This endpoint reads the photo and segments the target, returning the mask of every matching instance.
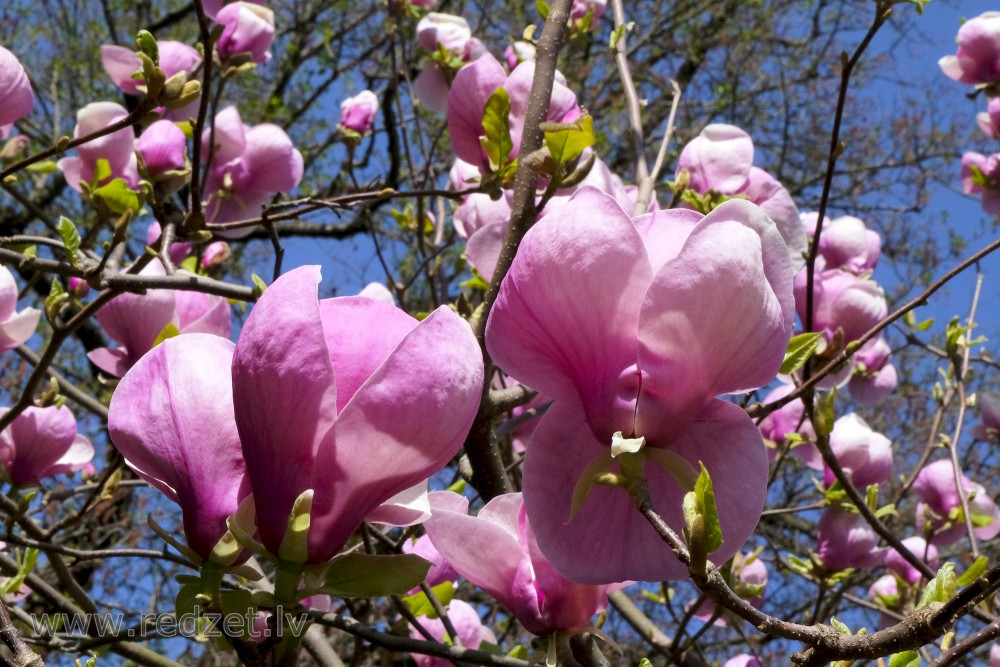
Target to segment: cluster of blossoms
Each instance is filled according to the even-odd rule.
[[[974,86],[987,97],[987,110],[977,115],[977,121],[984,134],[993,139],[1000,139],[1000,12],[989,11],[965,22],[959,30],[957,37],[958,48],[956,55],[941,57],[939,64],[944,74],[957,81]],[[961,174],[963,191],[967,194],[980,194],[983,211],[993,216],[1000,214],[1000,152],[988,156],[977,152],[970,151],[963,154],[961,161]]]

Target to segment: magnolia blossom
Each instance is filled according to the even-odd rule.
[[[827,341],[833,341],[838,330],[843,330],[843,344],[856,340],[886,317],[888,309],[883,290],[875,281],[859,277],[849,272],[836,269],[815,272],[813,288],[813,330],[822,332]],[[806,307],[807,269],[797,273],[794,283],[796,310],[801,321],[805,322]]]
[[[419,323],[393,306],[360,297],[317,300],[318,267],[304,267],[285,274],[265,291],[246,321],[236,345],[213,335],[181,335],[166,341],[144,357],[121,381],[110,406],[109,425],[112,440],[138,473],[181,505],[189,544],[204,556],[225,532],[225,518],[235,510],[238,501],[253,492],[259,538],[272,553],[278,553],[296,498],[311,497],[311,526],[308,536],[308,563],[324,562],[336,554],[368,513],[444,466],[460,447],[474,417],[482,387],[482,359],[468,324],[443,307]]]
[[[92,183],[96,173],[98,160],[106,160],[110,169],[110,179],[122,177],[131,188],[138,183],[137,161],[135,154],[135,138],[131,127],[125,127],[116,131],[88,142],[77,147],[78,156],[62,158],[57,163],[58,168],[62,171],[69,185],[78,191],[82,190],[80,182]],[[77,123],[74,129],[74,138],[92,134],[127,117],[128,113],[121,105],[111,102],[97,102],[85,106],[77,112]]]
[[[981,130],[988,136],[992,138],[1000,138],[1000,98],[993,97],[989,99],[986,111],[977,114],[977,122]]]
[[[0,106],[0,137],[6,138],[9,134],[11,125],[25,116],[33,109],[35,98],[27,74],[17,57],[10,51],[0,45],[0,91],[3,91],[3,102]]]
[[[227,5],[232,3],[233,0],[202,0],[203,9],[208,17],[215,19],[221,9]],[[264,4],[264,0],[248,0],[251,2],[258,4]]]
[[[725,542],[712,558],[720,564],[736,553],[757,524],[767,491],[767,455],[760,433],[742,409],[714,397],[762,386],[775,378],[792,330],[791,269],[786,246],[774,225],[758,207],[746,201],[727,201],[707,216],[681,209],[655,211],[632,220],[613,197],[585,187],[555,213],[544,217],[526,234],[492,311],[487,328],[487,348],[497,364],[513,378],[554,399],[531,438],[524,465],[525,504],[542,552],[565,576],[586,583],[685,578],[687,572],[621,489],[596,484],[576,508],[573,499],[578,484],[588,485],[595,472],[614,469],[623,446],[645,460],[645,475],[654,505],[677,532],[683,527],[682,500],[686,489],[674,477],[688,475],[703,461],[714,483]]]
[[[446,613],[456,632],[456,639],[464,649],[478,649],[483,641],[494,644],[498,641],[493,631],[482,625],[479,615],[471,605],[459,599],[453,599],[447,606]],[[419,618],[421,626],[439,642],[444,642],[446,635],[445,627],[441,619]],[[446,659],[415,653],[411,655],[418,667],[451,667],[453,662]],[[415,627],[410,626],[409,632],[412,639],[424,640],[424,636]]]
[[[484,109],[488,100],[498,88],[503,87],[510,97],[509,125],[513,148],[508,157],[516,157],[520,145],[535,67],[534,61],[523,62],[508,76],[502,66],[492,55],[486,54],[459,70],[448,98],[448,126],[455,155],[466,162],[478,166],[484,174],[490,171],[489,159],[479,139],[486,134],[482,123]],[[553,83],[551,102],[545,120],[551,122],[573,122],[582,115],[575,94],[561,82],[557,80]]]
[[[901,598],[899,590],[899,580],[894,574],[888,574],[877,579],[868,589],[869,598],[874,602],[889,610],[898,610],[901,605]],[[881,630],[896,624],[896,620],[893,616],[883,613],[880,617],[878,629]]]
[[[871,430],[867,423],[857,414],[851,413],[836,420],[833,430],[830,435],[830,447],[842,468],[855,487],[865,489],[868,485],[883,483],[891,476],[893,462],[891,442],[884,436]],[[830,485],[836,480],[833,471],[827,468],[824,475],[825,484]]]
[[[573,0],[571,7],[570,19],[573,21],[579,21],[589,14],[591,15],[590,27],[594,28],[605,12],[607,5],[607,0]]]
[[[0,435],[0,461],[13,486],[33,484],[46,477],[82,470],[93,459],[95,451],[90,441],[77,432],[77,423],[71,411],[64,407],[27,407]],[[2,408],[0,415],[6,414],[8,408]]]
[[[305,493],[311,493],[311,526],[308,538],[308,562],[323,562],[334,556],[369,512],[399,492],[416,484],[444,466],[462,445],[477,411],[483,380],[482,356],[469,326],[444,306],[419,323],[393,305],[356,296],[318,301],[316,291],[320,275],[317,267],[302,267],[286,274],[267,289],[246,321],[234,352],[232,367],[235,414],[254,498],[260,540],[274,554],[279,550],[295,500]]]
[[[816,555],[823,566],[828,570],[834,572],[850,568],[869,568],[881,564],[885,557],[885,551],[878,547],[879,540],[878,536],[862,517],[837,508],[831,507],[825,511],[817,526],[817,546]]]
[[[972,429],[973,436],[981,440],[992,440],[997,438],[997,433],[1000,432],[1000,395],[989,392],[981,392],[977,394],[977,400],[982,421]]]
[[[994,154],[988,157],[977,152],[965,152],[961,160],[961,175],[964,194],[982,194],[982,207],[985,212],[991,215],[1000,215],[1000,154]]]
[[[875,269],[881,254],[881,236],[873,230],[868,229],[863,221],[853,216],[842,216],[834,219],[825,218],[820,237],[819,252],[825,263],[825,269],[843,269],[856,275]],[[814,237],[818,220],[815,211],[801,214],[801,221],[810,239]]]
[[[142,62],[134,50],[115,45],[102,45],[100,48],[102,65],[114,84],[127,94],[134,95],[142,94],[138,87],[146,85],[141,78],[133,78],[133,74],[142,71]],[[202,62],[201,54],[194,48],[182,42],[170,40],[162,40],[157,42],[159,58],[159,65],[167,79],[183,71],[190,76]]]
[[[135,146],[142,157],[146,173],[151,176],[159,175],[169,171],[178,171],[184,169],[186,165],[186,150],[187,140],[182,130],[175,124],[168,120],[159,120],[150,125],[142,134],[136,142]]]
[[[773,457],[784,444],[789,435],[799,434],[807,441],[815,440],[815,433],[811,424],[805,416],[805,409],[801,399],[795,399],[767,415],[758,425],[761,435],[775,446],[768,448],[769,455]],[[791,449],[792,453],[803,458],[810,467],[822,470],[822,461],[818,459],[819,453],[814,446],[808,446],[799,444]],[[763,401],[764,404],[770,404],[789,395],[796,387],[792,384],[783,383],[767,394]]]
[[[957,542],[967,534],[964,518],[960,516],[962,505],[955,479],[954,467],[950,459],[941,459],[927,465],[917,474],[912,489],[921,499],[916,511],[918,529],[932,532],[931,543],[938,546],[946,546]],[[973,482],[962,474],[962,485],[971,515],[976,537],[982,540],[990,540],[1000,533],[1000,510],[982,485]]]
[[[988,84],[1000,81],[1000,12],[990,11],[968,20],[959,29],[957,39],[958,47],[956,55],[942,57],[938,63],[942,70],[948,77],[967,84]]]
[[[690,177],[688,188],[702,195],[712,192],[727,196],[742,195],[759,206],[774,221],[788,248],[793,266],[796,270],[804,264],[803,254],[807,249],[806,239],[799,220],[798,210],[786,189],[764,170],[753,167],[754,148],[750,136],[739,127],[723,124],[711,124],[685,146],[678,159],[677,176],[685,169]]]
[[[592,626],[592,616],[606,607],[609,587],[584,585],[567,580],[540,551],[520,493],[497,496],[483,507],[476,517],[468,516],[468,500],[454,492],[431,493],[432,517],[424,524],[432,543],[457,572],[503,604],[529,632],[541,636],[549,635],[556,631],[579,631]]]
[[[527,61],[534,61],[536,57],[536,49],[535,45],[529,42],[521,41],[516,41],[505,49],[504,54],[504,59],[508,69],[512,71],[521,63]]]
[[[223,25],[224,29],[216,44],[216,49],[223,61],[241,53],[248,54],[254,63],[261,64],[267,62],[271,59],[270,47],[275,37],[274,15],[272,9],[250,2],[237,1],[225,5],[215,16],[215,21]]]
[[[427,52],[434,53],[440,47],[460,57],[464,57],[473,40],[471,28],[466,20],[459,16],[440,13],[428,13],[418,22],[416,28],[417,39],[422,49]]]
[[[358,134],[362,135],[366,134],[371,130],[375,116],[379,108],[379,102],[377,97],[371,90],[365,90],[355,96],[345,99],[341,104],[341,126]]]
[[[435,61],[425,67],[413,81],[413,86],[417,99],[421,105],[436,114],[442,115],[447,112],[448,98],[450,88],[447,76],[441,65]]]
[[[244,125],[236,108],[231,105],[216,115],[213,129],[205,131],[202,136],[203,151],[207,154],[214,141],[206,181],[206,214],[209,221],[219,223],[256,218],[261,215],[261,208],[277,193],[292,190],[300,183],[303,173],[303,161],[301,153],[295,148],[284,130],[274,124],[260,124],[252,127]],[[231,236],[244,236],[252,232],[250,228],[227,233]]]
[[[121,377],[149,351],[160,337],[178,333],[206,333],[228,338],[231,332],[231,316],[229,302],[223,297],[192,291],[179,291],[155,289],[142,294],[125,293],[115,297],[98,310],[96,319],[109,337],[120,345],[115,348],[106,347],[93,350],[86,355],[96,366],[109,375]],[[165,275],[162,265],[154,260],[141,271],[140,275]]]
[[[756,657],[746,654],[733,657],[726,661],[723,667],[761,667],[761,663]]]
[[[42,312],[34,308],[27,308],[20,311],[16,311],[19,291],[17,284],[11,272],[4,266],[0,266],[0,353],[12,349],[26,342],[34,334]]]
[[[897,370],[890,361],[891,349],[882,336],[868,342],[857,351],[852,358],[854,366],[848,388],[852,398],[862,403],[870,404],[879,403],[894,391],[898,382]]]
[[[923,576],[921,572],[903,558],[901,554],[894,549],[889,549],[886,554],[885,563],[888,569],[895,573],[912,586],[917,584]],[[932,544],[928,544],[924,538],[916,536],[902,540],[902,545],[918,558],[927,564],[931,569],[936,571],[938,567],[938,549]]]
[[[994,643],[990,650],[989,655],[989,667],[1000,667],[1000,645]]]

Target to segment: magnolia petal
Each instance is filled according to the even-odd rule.
[[[77,434],[70,447],[63,456],[44,472],[44,476],[52,476],[58,474],[75,472],[84,468],[91,462],[95,454],[95,450],[93,445],[89,439],[82,435]]]
[[[793,320],[792,278],[787,249],[776,228],[758,207],[745,201],[733,200],[721,204],[694,229],[678,256],[663,266],[649,287],[643,304],[639,330],[639,365],[644,377],[637,416],[637,436],[658,428],[657,424],[673,421],[675,427],[689,420],[713,395],[743,391],[768,384],[778,371],[791,333]]]
[[[478,138],[485,133],[482,122],[485,105],[494,92],[506,82],[507,76],[502,66],[492,55],[488,54],[463,67],[456,75],[448,95],[447,112],[447,122],[455,155],[466,162],[476,165],[485,170],[488,166],[488,160]]]
[[[305,266],[285,274],[268,287],[247,318],[235,349],[232,367],[232,381],[237,420],[249,477],[255,491],[267,490],[268,503],[257,502],[257,519],[262,541],[274,554],[278,551],[295,499],[311,486],[317,449],[337,418],[336,385],[321,321],[317,289],[320,278],[319,266]]]
[[[142,63],[134,51],[117,45],[102,45],[100,49],[102,65],[114,84],[127,94],[134,95],[141,94],[137,87],[143,84],[143,80],[131,78],[133,74],[142,70]]]
[[[749,184],[744,193],[749,201],[758,205],[776,225],[787,247],[794,274],[805,264],[805,256],[808,250],[808,240],[800,220],[799,212],[790,194],[775,178],[765,171],[756,167],[751,167],[749,174]]]
[[[14,456],[7,466],[7,471],[13,484],[17,486],[35,483],[47,475],[47,471],[70,449],[77,435],[76,421],[71,411],[65,407],[38,408],[32,406],[24,410],[8,427],[2,435],[5,441],[11,444]]]
[[[317,452],[311,483],[315,491],[310,538],[310,560],[316,563],[335,555],[367,513],[396,493],[424,479],[445,466],[461,447],[477,412],[483,385],[482,354],[468,324],[446,307],[440,307],[409,332],[349,400]]]
[[[678,159],[677,173],[686,168],[690,174],[690,189],[705,195],[710,189],[728,196],[745,190],[748,184],[748,175],[753,162],[754,148],[750,136],[743,130],[735,126],[723,124],[710,124],[700,134],[685,146]]]
[[[41,311],[34,308],[26,308],[0,323],[0,352],[16,347],[27,341],[35,332],[41,317]]]
[[[555,399],[580,400],[589,411],[595,428],[607,428],[608,438],[615,431],[631,432],[635,398],[639,388],[625,376],[636,361],[635,343],[641,300],[652,274],[642,240],[629,217],[611,196],[585,187],[560,209],[558,215],[544,217],[526,234],[520,246],[517,260],[504,280],[487,326],[487,347],[494,360],[515,379]]]
[[[469,238],[466,253],[469,264],[476,269],[485,280],[491,281],[501,254],[508,226],[507,221],[489,224],[479,229]]]
[[[286,192],[295,188],[302,179],[304,166],[302,155],[294,146],[285,131],[276,125],[264,123],[255,126],[246,132],[246,147],[243,156],[243,163],[246,171],[249,175],[247,182],[233,184],[237,191],[245,189],[262,190],[272,192]]]
[[[431,508],[428,496],[428,482],[425,480],[396,494],[367,515],[365,520],[371,523],[378,523],[390,526],[403,527],[415,525],[423,522],[431,517]]]
[[[245,470],[233,409],[233,386],[230,373],[230,362],[234,348],[231,342],[220,337],[201,334],[190,334],[167,339],[139,361],[122,379],[113,395],[109,409],[109,433],[114,444],[140,476],[167,493],[180,504],[184,515],[184,527],[189,546],[203,556],[207,556],[226,530],[226,518],[237,508],[237,499]]]

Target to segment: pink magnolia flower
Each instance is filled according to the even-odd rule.
[[[431,514],[428,493],[428,479],[418,483],[395,494],[370,512],[365,516],[365,521],[392,527],[407,527],[420,524],[430,518]]]
[[[942,57],[938,63],[942,70],[948,77],[967,84],[987,84],[1000,81],[1000,12],[990,11],[967,21],[960,27],[957,38],[958,46],[956,55]]]
[[[135,140],[132,128],[126,127],[77,147],[78,157],[68,157],[60,159],[57,164],[62,171],[69,185],[78,191],[83,190],[80,186],[81,181],[89,183],[93,182],[99,158],[107,161],[111,171],[110,179],[123,178],[130,187],[134,187],[138,182],[137,163],[135,153]],[[87,135],[100,130],[127,117],[128,113],[122,106],[112,102],[98,102],[87,105],[77,112],[77,123],[74,130],[74,138]]]
[[[521,63],[527,61],[534,61],[536,56],[536,48],[533,43],[522,41],[516,41],[505,49],[504,54],[505,63],[507,64],[508,70],[512,71]]]
[[[142,94],[138,87],[145,84],[142,79],[131,78],[133,74],[142,70],[142,62],[133,50],[115,45],[102,45],[100,48],[102,65],[114,84],[127,94],[134,95]],[[170,40],[157,41],[159,56],[159,65],[167,78],[182,72],[191,75],[201,63],[202,57],[196,49],[182,42]]]
[[[27,341],[34,334],[42,312],[34,308],[27,308],[20,311],[16,310],[19,292],[17,284],[11,272],[4,266],[0,266],[0,353],[12,349]]]
[[[898,610],[901,605],[901,598],[899,592],[899,582],[897,577],[891,573],[878,578],[869,588],[868,593],[869,599],[887,609],[892,610]],[[889,628],[896,623],[896,619],[884,613],[880,615],[878,630]]]
[[[229,303],[226,298],[193,291],[178,291],[162,289],[153,289],[144,294],[125,293],[115,297],[97,311],[96,319],[110,338],[120,345],[115,348],[106,347],[93,350],[86,355],[96,366],[109,375],[121,377],[147,353],[168,326],[172,326],[180,333],[205,333],[228,338],[231,332],[231,315]],[[164,275],[163,266],[154,260],[141,271],[140,275]]]
[[[224,60],[243,53],[248,54],[254,63],[261,64],[268,62],[271,58],[270,47],[275,37],[274,13],[271,9],[252,2],[237,1],[227,4],[218,11],[215,17],[216,22],[223,25],[224,29],[216,44],[216,49],[220,56]]]
[[[989,392],[979,392],[977,398],[982,422],[972,429],[972,435],[977,438],[985,441],[997,438],[996,432],[1000,432],[1000,395]]]
[[[112,442],[135,472],[181,507],[187,545],[205,559],[227,531],[226,519],[237,509],[239,492],[245,488],[245,467],[234,415],[232,378],[229,369],[234,346],[227,338],[198,333],[168,339],[140,359],[124,376],[113,394],[109,409],[108,428]]]
[[[994,644],[991,648],[989,654],[989,667],[1000,667],[1000,645]]]
[[[0,90],[4,91],[3,102],[0,106],[0,137],[7,137],[10,131],[10,126],[28,114],[33,109],[35,98],[28,77],[21,63],[13,53],[0,45]]]
[[[375,116],[379,108],[379,102],[377,97],[371,90],[364,90],[357,95],[346,99],[341,104],[341,118],[340,125],[347,129],[362,135],[366,134],[371,130]]]
[[[878,548],[879,537],[862,517],[837,508],[831,507],[825,511],[818,524],[817,531],[818,546],[816,552],[817,556],[824,567],[831,572],[839,571],[849,568],[859,569],[875,567],[884,561],[885,550]]]
[[[606,10],[607,4],[607,0],[573,0],[570,17],[571,21],[578,21],[582,19],[589,13],[591,13],[591,20],[590,25],[591,29],[595,28]]]
[[[503,604],[529,632],[539,636],[549,635],[556,631],[579,631],[591,626],[592,616],[606,607],[609,587],[578,584],[566,579],[540,551],[520,493],[498,496],[485,505],[476,517],[468,516],[468,500],[453,492],[432,493],[432,518],[424,525],[432,543],[457,572]]]
[[[175,171],[184,169],[186,165],[186,152],[187,140],[182,130],[175,124],[168,120],[159,120],[150,125],[137,140],[135,146],[142,156],[146,171],[150,175],[158,175],[168,171]]]
[[[883,290],[875,281],[864,279],[845,271],[835,269],[816,272],[814,277],[813,330],[823,332],[827,341],[832,341],[838,329],[843,330],[843,343],[855,341],[887,316],[888,309]],[[794,283],[796,310],[801,321],[805,322],[807,277],[805,268],[796,275]]]
[[[873,431],[863,419],[853,412],[836,420],[833,430],[830,435],[830,446],[839,463],[855,487],[864,490],[868,485],[883,483],[891,476],[893,461],[891,443],[886,437]],[[831,469],[825,468],[824,483],[829,486],[836,480]]]
[[[456,640],[466,649],[478,649],[483,642],[496,643],[496,636],[490,629],[482,625],[482,621],[474,608],[466,602],[458,599],[452,599],[448,605],[446,612],[457,634]],[[446,632],[442,619],[433,619],[422,617],[418,619],[422,626],[426,630],[439,642],[445,642]],[[411,656],[419,667],[451,667],[452,661],[445,659],[412,652]],[[412,639],[424,640],[424,636],[414,627],[410,626],[409,632]]]
[[[987,111],[977,114],[977,122],[981,130],[988,136],[992,138],[1000,138],[1000,98],[994,97],[989,99]]]
[[[443,115],[447,112],[448,98],[450,88],[446,74],[438,63],[432,62],[421,71],[413,82],[414,92],[420,104],[435,114]]]
[[[860,348],[852,358],[854,365],[851,378],[848,384],[848,389],[852,398],[862,403],[870,404],[879,403],[894,391],[897,385],[898,377],[896,369],[891,362],[891,349],[882,336],[870,341]]]
[[[534,61],[523,62],[508,76],[502,66],[492,55],[486,54],[459,70],[455,78],[448,100],[448,125],[454,152],[458,158],[479,167],[484,174],[490,170],[488,157],[480,142],[480,137],[486,135],[482,123],[484,109],[489,97],[502,86],[509,94],[511,107],[509,116],[510,130],[513,147],[508,157],[514,158],[519,150],[534,71]],[[558,80],[553,83],[552,97],[546,120],[553,122],[572,122],[581,116],[581,112],[574,93]]]
[[[1000,215],[1000,154],[994,154],[988,157],[976,152],[965,152],[961,160],[961,175],[963,186],[963,192],[967,194],[982,194],[982,207],[985,212],[991,215]]]
[[[416,28],[417,39],[422,49],[429,53],[434,53],[440,47],[460,57],[464,56],[473,38],[471,29],[467,21],[459,16],[440,13],[428,13],[418,22]]]
[[[14,487],[37,483],[44,478],[83,469],[94,457],[94,449],[89,439],[77,433],[77,423],[71,411],[64,407],[27,407],[0,435],[0,461]],[[0,417],[9,410],[3,407],[0,411]]]
[[[89,284],[81,278],[71,276],[68,280],[68,292],[78,299],[83,299],[89,294],[90,290]]]
[[[232,366],[235,414],[254,497],[260,540],[273,554],[278,552],[295,499],[309,490],[312,494],[308,563],[324,562],[336,554],[367,514],[389,498],[440,470],[462,446],[477,410],[483,383],[482,356],[469,326],[444,306],[419,323],[393,305],[360,297],[317,300],[318,267],[302,267],[285,275],[269,287],[248,317],[235,349]]]
[[[524,465],[524,500],[542,552],[565,575],[583,583],[686,578],[687,572],[621,489],[596,485],[571,518],[574,488],[599,460],[613,466],[619,439],[643,439],[638,454],[648,459],[645,471],[654,505],[675,530],[681,530],[683,488],[662,465],[705,464],[715,484],[725,543],[712,559],[722,563],[738,551],[757,523],[766,493],[767,457],[760,433],[742,409],[714,397],[762,386],[775,377],[792,330],[791,270],[787,248],[773,224],[757,206],[745,201],[726,201],[706,217],[684,209],[654,211],[633,220],[611,196],[584,187],[559,210],[543,218],[527,233],[503,285],[487,326],[487,348],[508,375],[554,399],[530,440]]]
[[[739,127],[723,124],[711,124],[685,146],[678,159],[676,171],[678,177],[682,170],[687,170],[690,177],[689,188],[700,194],[707,194],[712,191],[728,196],[740,194],[759,206],[774,221],[788,248],[793,266],[796,270],[804,264],[803,254],[807,249],[807,242],[799,221],[798,210],[786,189],[766,171],[752,166],[754,149],[750,136]]]
[[[863,220],[850,216],[843,216],[833,219],[825,218],[820,239],[819,254],[825,261],[825,269],[834,269],[841,268],[856,275],[875,269],[881,253],[881,238],[878,233],[867,228]],[[817,224],[817,213],[811,212],[801,214],[801,220],[810,239],[814,237]]]
[[[202,0],[202,5],[205,12],[208,17],[215,19],[219,12],[228,4],[232,4],[233,0]],[[264,0],[247,0],[250,2],[262,5],[264,4]]]
[[[724,667],[761,667],[761,663],[755,656],[744,654],[728,659],[724,665]]]
[[[888,549],[885,561],[886,567],[912,586],[917,584],[924,575],[904,559],[900,553],[894,549]],[[902,540],[902,544],[912,553],[927,564],[931,569],[936,571],[938,567],[938,549],[932,544],[928,544],[924,538],[916,536]]]
[[[950,459],[941,459],[925,466],[917,475],[912,488],[921,500],[916,509],[917,528],[934,531],[930,542],[937,546],[946,546],[957,542],[967,534],[964,519],[959,516],[962,504],[956,484],[953,465]],[[990,540],[1000,533],[1000,510],[982,485],[973,482],[962,474],[962,485],[973,521],[975,535],[982,540]]]
[[[774,443],[774,448],[768,447],[768,454],[773,457],[777,453],[777,449],[784,445],[786,438],[792,434],[800,434],[806,441],[815,440],[815,433],[810,422],[805,416],[805,410],[801,399],[795,399],[766,416],[757,426],[763,438]],[[792,453],[803,458],[807,465],[818,470],[822,468],[822,460],[813,460],[819,457],[819,453],[814,446],[798,445],[791,449]],[[795,385],[783,383],[767,394],[763,401],[764,404],[769,404],[787,396],[795,389]]]
[[[303,173],[303,161],[301,153],[295,148],[284,130],[273,124],[260,124],[252,127],[244,125],[236,108],[231,105],[215,116],[214,134],[206,130],[202,137],[205,155],[214,138],[214,146],[206,180],[206,214],[209,221],[218,223],[252,219],[260,216],[262,207],[277,193],[292,190],[300,183]],[[253,230],[248,228],[226,234],[230,236],[245,236]]]

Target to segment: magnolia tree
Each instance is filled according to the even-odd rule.
[[[901,92],[874,76],[899,64],[892,37],[920,35],[925,0],[844,4],[705,2],[539,1],[536,6],[396,0],[361,9],[346,2],[111,2],[11,4],[0,32],[0,352],[0,462],[3,474],[0,627],[4,664],[276,665],[467,664],[498,667],[640,665],[1000,664],[998,505],[1000,402],[988,334],[996,303],[983,262],[1000,246],[988,227],[930,225],[929,196],[940,182],[974,197],[988,217],[1000,213],[1000,156],[961,150],[1000,136],[1000,12],[987,12],[957,25],[957,51]],[[877,99],[919,100],[924,84],[935,92],[893,116],[880,115]],[[979,271],[968,293],[956,279]]]

